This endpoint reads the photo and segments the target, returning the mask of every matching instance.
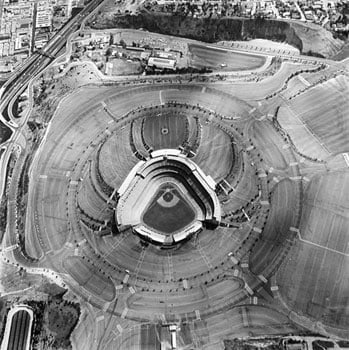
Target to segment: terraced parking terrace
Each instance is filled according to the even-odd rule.
[[[259,50],[225,41],[224,45],[208,44],[141,31],[118,29],[92,32],[81,29],[80,35],[72,36],[76,50],[78,41],[85,59],[71,61],[72,51],[61,57],[30,82],[26,117],[13,122],[13,136],[1,146],[1,170],[5,168],[1,204],[0,219],[4,222],[0,269],[7,278],[0,278],[0,296],[14,304],[30,304],[33,310],[33,334],[29,310],[17,313],[7,331],[9,345],[3,348],[40,349],[113,350],[217,350],[263,348],[286,350],[330,348],[340,350],[349,338],[348,262],[349,246],[349,179],[348,68],[346,63],[302,55],[296,50]],[[204,74],[193,68],[184,73],[180,70],[160,71],[159,67],[142,75],[110,75],[107,68],[92,59],[101,54],[128,64],[125,52],[144,57],[148,54],[190,61],[199,68],[208,68]],[[49,314],[37,311],[49,302],[56,306]],[[56,331],[68,316],[62,339]],[[0,310],[0,323],[10,314],[6,307]],[[15,290],[18,280],[26,287]],[[324,338],[334,346],[322,343]]]

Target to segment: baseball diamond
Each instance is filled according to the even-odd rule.
[[[6,181],[0,183],[5,197],[1,198],[0,219],[6,223],[0,252],[2,277],[0,283],[1,300],[25,300],[24,295],[39,299],[31,308],[15,309],[3,302],[0,316],[9,315],[8,327],[3,327],[7,344],[24,348],[71,348],[79,350],[213,350],[244,349],[309,350],[340,349],[340,341],[349,338],[348,278],[349,136],[348,63],[290,53],[252,49],[242,43],[199,43],[192,40],[153,34],[145,30],[120,29],[91,31],[82,30],[70,39],[68,53],[31,80],[20,103],[28,117],[25,121],[11,121],[13,136],[0,150],[0,167],[5,166]],[[175,70],[159,72],[157,66],[144,74],[111,76],[121,66],[142,67],[145,56],[161,54],[164,60],[189,59],[196,66],[185,73]],[[40,306],[50,304],[76,311],[74,325],[61,327],[66,320],[64,312],[41,312]],[[142,45],[129,46],[151,37],[152,53]],[[56,344],[60,328],[66,328],[69,337]],[[37,327],[38,316],[54,326]],[[16,102],[12,98],[6,110],[9,118]],[[19,74],[12,87],[28,78]],[[184,3],[177,6],[182,12],[193,5]],[[125,3],[108,1],[109,9]],[[246,29],[251,19],[244,19],[240,24]],[[101,54],[105,66],[94,60]],[[215,71],[198,72],[204,66]],[[0,92],[9,97],[6,85]],[[34,343],[42,335],[44,344]],[[178,45],[178,51],[170,50],[171,45]],[[155,2],[145,2],[145,10]],[[124,53],[140,58],[131,60]],[[320,335],[328,337],[321,343]],[[241,65],[241,70],[230,68]]]

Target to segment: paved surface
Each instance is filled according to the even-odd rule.
[[[301,79],[295,84],[288,84],[290,75],[298,73],[301,67],[288,64],[272,77],[255,84],[251,93],[251,83],[204,85],[186,84],[157,84],[116,89],[112,87],[87,87],[67,97],[55,114],[31,167],[28,206],[25,234],[27,252],[37,259],[31,263],[24,258],[16,244],[17,218],[16,197],[23,156],[19,155],[9,191],[9,228],[4,240],[3,258],[20,263],[27,268],[44,268],[57,273],[56,278],[63,281],[80,299],[86,313],[72,338],[77,348],[106,349],[146,349],[158,346],[160,340],[167,340],[166,330],[158,324],[178,323],[178,341],[181,346],[222,348],[222,339],[240,336],[294,332],[316,320],[319,330],[343,336],[347,322],[347,301],[339,296],[347,287],[343,278],[347,261],[347,203],[340,193],[348,172],[345,157],[328,154],[327,164],[313,158],[304,146],[301,153],[273,118],[276,107],[292,108],[292,94],[308,85]],[[196,151],[192,160],[219,183],[217,190],[222,207],[224,224],[215,230],[205,229],[176,250],[163,251],[152,245],[141,245],[138,237],[128,230],[118,234],[110,234],[116,201],[113,194],[138,159],[136,155],[147,155],[147,143],[153,138],[161,147],[166,146],[166,139],[160,132],[158,140],[155,133],[149,134],[144,142],[142,120],[147,107],[162,105],[178,111],[178,118],[186,118],[191,145]],[[183,141],[182,135],[171,134],[171,145]],[[312,120],[312,112],[305,108],[302,118]],[[331,313],[323,312],[329,305]],[[304,316],[303,321],[292,314]],[[170,116],[163,119],[166,126]],[[87,341],[79,341],[79,334]]]

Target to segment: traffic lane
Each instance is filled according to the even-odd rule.
[[[63,27],[61,32],[58,33],[56,40],[52,42],[51,46],[49,46],[43,51],[47,54],[51,55],[55,55],[65,44],[68,36],[74,32],[77,28],[76,27],[83,21],[84,15],[88,15],[92,12],[94,8],[98,6],[103,0],[96,0],[88,4],[86,8],[82,10],[80,14],[76,17],[75,17]],[[27,76],[24,81],[23,78],[20,82],[20,86],[26,85],[32,77],[33,73],[34,73],[31,69],[33,64],[39,57],[36,56],[35,52],[33,58],[29,58],[29,62],[25,66],[24,70],[21,70],[20,74],[16,77],[22,77],[25,72],[27,72]],[[8,94],[13,86],[16,82],[16,78],[10,82],[10,83],[6,85],[2,96],[4,101],[7,96],[5,95]],[[39,72],[46,66],[42,64],[44,63],[34,64],[35,69],[40,67]],[[50,58],[50,63],[52,60]]]
[[[166,292],[137,292],[133,294],[126,300],[126,304],[129,310],[140,312],[149,312],[164,313],[169,308],[178,313],[194,312],[196,310],[203,310],[208,311],[212,308],[222,307],[224,305],[228,306],[233,297],[243,289],[243,283],[238,280],[229,279],[227,280],[221,281],[210,286],[203,286],[191,289],[181,292],[170,293]]]

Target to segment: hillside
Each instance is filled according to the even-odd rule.
[[[196,18],[147,12],[143,11],[136,15],[118,15],[115,13],[101,10],[98,15],[91,19],[89,25],[93,28],[97,29],[118,28],[128,28],[137,29],[142,28],[149,31],[169,35],[174,35],[212,43],[224,40],[247,40],[259,38],[282,42],[289,44],[297,48],[303,53],[323,56],[328,57],[336,54],[345,43],[341,40],[333,38],[331,33],[319,26],[310,25],[296,22],[289,22],[274,20],[235,18]]]

